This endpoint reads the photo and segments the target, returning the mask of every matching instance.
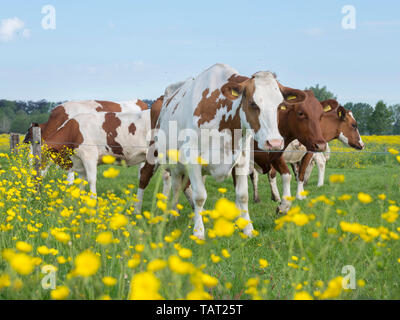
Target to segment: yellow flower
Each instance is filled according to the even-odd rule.
[[[180,157],[180,154],[178,150],[168,150],[167,153],[168,158],[174,162],[178,162]]]
[[[147,268],[148,271],[152,271],[153,272],[164,269],[166,267],[167,263],[165,260],[159,259],[155,259],[148,263]]]
[[[197,158],[197,163],[203,166],[207,166],[208,165],[207,161],[200,156]]]
[[[64,232],[60,231],[55,231],[57,232],[53,232],[53,234],[57,241],[64,243],[67,243],[70,239],[70,235]]]
[[[178,252],[179,256],[183,258],[190,258],[192,255],[192,251],[189,249],[185,248],[181,248]]]
[[[222,193],[223,194],[227,192],[227,189],[225,188],[218,188],[218,192]]]
[[[139,252],[143,252],[144,248],[145,248],[144,245],[140,244],[139,244],[135,246],[135,251]]]
[[[341,195],[339,198],[338,196],[338,200],[342,201],[346,201],[351,199],[352,197],[353,196],[346,194]]]
[[[189,274],[193,272],[194,271],[194,267],[191,263],[183,261],[177,256],[175,255],[173,255],[169,257],[168,261],[168,265],[171,270],[176,273],[181,274]]]
[[[366,204],[370,203],[371,201],[372,203],[372,197],[368,194],[361,192],[358,195],[358,200],[363,203]]]
[[[217,263],[221,261],[221,257],[218,256],[214,254],[211,254],[211,259],[213,263]]]
[[[32,245],[31,245],[28,243],[22,241],[18,241],[16,244],[16,248],[20,251],[23,252],[28,253],[32,251]]]
[[[240,229],[244,229],[249,223],[249,221],[241,217],[240,217],[236,220],[236,224]]]
[[[115,162],[116,158],[114,156],[110,155],[106,155],[102,157],[102,159],[103,163],[107,164],[111,164]]]
[[[96,242],[102,244],[102,245],[106,245],[110,244],[113,240],[113,236],[111,232],[110,231],[106,231],[99,234],[98,235],[96,238]]]
[[[130,259],[128,262],[128,266],[129,268],[133,268],[137,267],[140,263],[141,262],[140,258],[132,258],[134,259]]]
[[[386,199],[386,195],[384,194],[379,194],[378,197],[380,200],[385,200]]]
[[[159,300],[164,299],[158,292],[161,284],[159,279],[151,272],[143,272],[135,274],[132,279],[130,289],[129,300]]]
[[[313,298],[309,293],[305,291],[300,291],[302,292],[296,292],[294,298],[294,300],[313,300]]]
[[[128,224],[128,220],[126,216],[118,213],[117,213],[113,215],[110,220],[110,228],[116,230],[127,225]]]
[[[63,264],[67,262],[67,259],[64,258],[66,257],[60,256],[58,258],[57,256],[57,261],[59,264]]]
[[[358,286],[360,287],[364,287],[365,285],[365,280],[361,279],[360,278],[357,282]]]
[[[335,298],[339,296],[341,294],[342,288],[342,280],[343,278],[339,276],[329,281],[328,286],[328,288],[321,294],[320,298],[323,299]]]
[[[389,148],[388,151],[389,152],[393,155],[395,155],[399,154],[399,151],[393,148]]]
[[[216,211],[223,217],[229,220],[233,220],[240,215],[240,210],[236,207],[235,203],[230,201],[225,198],[220,198],[217,202],[215,206]]]
[[[1,274],[0,277],[0,289],[4,288],[5,287],[9,287],[11,285],[10,276],[7,274]]]
[[[47,247],[43,245],[44,246],[40,246],[37,248],[37,252],[40,254],[44,255],[48,255],[50,252],[49,248],[47,248]]]
[[[112,167],[110,167],[110,168],[103,172],[103,176],[106,178],[114,178],[118,176],[120,172],[121,171]]]
[[[267,260],[265,259],[259,259],[259,262],[260,268],[264,268],[268,266],[269,264]]]
[[[107,276],[102,278],[102,282],[107,286],[113,286],[117,283],[117,279],[113,277],[109,276]]]
[[[332,174],[331,176],[330,174],[329,181],[332,183],[343,183],[345,180],[345,176],[340,174]]]
[[[213,230],[216,236],[221,237],[227,237],[231,236],[234,232],[234,224],[226,219],[224,218],[219,218],[215,221]]]
[[[74,273],[80,276],[87,277],[94,275],[98,270],[99,269],[101,264],[100,257],[92,252],[88,250],[86,250],[77,256],[75,260],[75,268]]]
[[[222,252],[222,254],[225,258],[229,258],[230,256],[230,254],[228,250],[226,249],[222,249],[221,254]]]
[[[202,274],[201,279],[203,284],[208,287],[213,287],[217,285],[218,283],[218,279],[207,274]]]
[[[13,269],[18,273],[22,275],[28,275],[33,272],[35,266],[34,261],[32,257],[24,253],[19,253],[11,255],[10,264]]]
[[[69,294],[69,288],[65,286],[60,286],[53,290],[52,290],[50,294],[52,299],[57,300],[63,300],[67,298]]]

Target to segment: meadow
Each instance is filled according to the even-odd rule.
[[[192,236],[192,211],[184,196],[180,197],[179,211],[170,209],[168,200],[161,194],[162,182],[160,174],[155,176],[145,194],[142,215],[134,211],[138,181],[136,167],[101,165],[98,174],[98,196],[96,200],[85,192],[85,182],[77,178],[72,186],[67,186],[65,172],[53,165],[42,182],[37,180],[29,164],[28,148],[22,146],[17,156],[8,153],[8,138],[3,134],[0,138],[0,254],[0,299],[398,299],[400,295],[400,246],[399,199],[400,136],[375,136],[363,137],[367,151],[381,153],[359,153],[336,142],[330,144],[333,152],[327,166],[325,186],[317,188],[317,173],[315,168],[306,189],[308,199],[301,201],[294,199],[287,215],[279,216],[274,212],[278,204],[271,201],[266,176],[260,176],[259,190],[262,203],[253,203],[251,186],[249,181],[249,210],[255,228],[254,237],[246,238],[240,230],[246,226],[234,204],[235,197],[231,178],[220,184],[208,176],[207,181],[208,196],[203,216],[206,228],[206,240],[199,240]],[[292,177],[292,194],[295,194],[296,185]]]

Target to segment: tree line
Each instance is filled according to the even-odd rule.
[[[358,124],[359,130],[362,135],[396,135],[400,134],[400,104],[388,105],[382,100],[377,102],[375,106],[362,102],[348,102],[343,105],[345,108],[351,110]],[[48,120],[50,110],[63,102],[50,102],[46,100],[34,101],[13,101],[4,99],[0,101],[0,133],[7,133],[12,132],[25,134],[32,122],[43,123]],[[305,89],[312,90],[317,99],[321,101],[328,99],[337,99],[335,95],[326,88],[326,86],[320,87],[318,84]],[[150,107],[155,100],[144,99],[143,99]]]

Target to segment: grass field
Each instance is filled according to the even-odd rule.
[[[0,249],[0,299],[209,299],[398,299],[400,295],[400,226],[398,217],[399,205],[399,164],[395,155],[353,154],[332,154],[327,169],[325,186],[316,188],[317,174],[315,169],[306,189],[309,193],[305,201],[294,200],[291,211],[285,216],[276,216],[275,211],[277,204],[270,200],[270,192],[265,175],[260,178],[259,190],[262,201],[256,205],[252,201],[252,189],[249,190],[249,210],[257,234],[252,238],[245,238],[240,231],[242,224],[232,203],[223,199],[235,201],[231,178],[220,185],[208,176],[207,181],[208,196],[204,214],[207,238],[204,242],[192,238],[192,223],[190,206],[182,195],[179,203],[183,206],[179,216],[165,208],[167,203],[160,194],[162,177],[158,174],[152,181],[145,195],[142,215],[137,215],[133,209],[138,181],[136,167],[114,167],[121,171],[116,178],[105,178],[102,173],[112,166],[104,165],[99,167],[97,201],[80,191],[77,184],[71,187],[65,185],[62,171],[53,166],[37,193],[25,152],[21,151],[21,157],[14,158],[5,153],[0,155]],[[400,149],[400,137],[366,137],[367,151],[385,151],[390,148]],[[41,281],[51,267],[55,270],[57,288],[53,290],[43,288]],[[341,273],[344,266],[354,266],[354,289],[343,289],[342,282],[349,272]],[[332,143],[332,151],[342,150],[339,144]],[[292,195],[297,187],[292,182]]]

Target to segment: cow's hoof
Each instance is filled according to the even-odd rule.
[[[300,200],[305,200],[306,198],[307,197],[299,194],[295,197]]]
[[[317,187],[322,187],[324,185],[322,184],[318,184]]]
[[[201,240],[205,240],[205,236],[204,231],[202,232],[198,232],[200,231],[195,230],[193,234],[197,239]]]
[[[243,234],[244,234],[248,237],[250,238],[254,236],[253,231],[254,229],[252,223],[249,223],[243,230]]]
[[[276,212],[276,213],[281,215],[283,214],[285,214],[289,211],[290,207],[290,203],[282,203],[277,207]]]
[[[254,203],[260,203],[260,201],[261,201],[259,197],[255,197],[254,199]]]
[[[271,198],[272,201],[277,202],[281,202],[281,199],[276,197],[272,195]]]

